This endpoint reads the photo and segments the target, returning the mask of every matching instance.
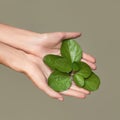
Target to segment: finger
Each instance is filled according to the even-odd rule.
[[[86,90],[87,89],[80,88],[75,85],[73,85],[72,84],[71,89],[74,90],[81,92],[85,94],[90,94],[90,91]]]
[[[63,96],[57,92],[56,92],[48,86],[44,86],[44,87],[43,91],[51,97],[59,100],[62,101],[64,100]]]
[[[87,96],[83,93],[75,90],[69,89],[68,90],[61,92],[60,93],[67,96],[70,96],[83,99],[84,98]]]
[[[60,40],[56,45],[54,48],[59,48],[60,49],[62,42],[61,44],[61,40],[70,39],[76,38],[81,36],[81,33],[77,32],[55,32],[57,33],[53,33],[61,39],[58,40]]]
[[[87,64],[92,68],[90,69],[96,70],[97,68],[96,64],[90,62],[83,59],[81,59],[81,61],[86,63]]]
[[[54,45],[52,44],[56,45],[62,41],[60,40],[69,39],[76,38],[81,36],[81,33],[79,32],[56,32],[52,33],[45,33],[41,35],[46,37],[43,38],[50,38],[48,39],[50,40],[46,39],[47,40],[47,44],[48,42],[50,46],[50,44]],[[43,44],[43,43],[42,42],[42,44]]]
[[[83,57],[82,55],[83,59],[85,59],[87,61],[94,63],[96,63],[96,59],[92,56],[88,54],[84,53],[83,52]]]
[[[52,33],[46,33],[47,36],[50,36],[48,37],[53,39],[51,42],[55,40],[56,42],[56,40],[60,40],[59,43],[61,40],[68,39],[77,38],[81,36],[81,33],[79,32],[56,32]],[[57,43],[58,43],[58,42],[57,41]]]
[[[64,32],[63,35],[63,39],[68,39],[77,38],[81,36],[81,33],[79,32]]]
[[[63,101],[64,99],[62,95],[61,95],[57,92],[56,92],[47,85],[47,83],[42,83],[41,85],[41,80],[37,81],[39,80],[35,80],[33,81],[37,87],[43,91],[49,96],[55,99],[57,99]]]

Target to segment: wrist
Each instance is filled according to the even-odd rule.
[[[30,52],[28,51],[35,48],[31,48],[33,47],[33,42],[35,45],[35,41],[39,39],[40,34],[38,33],[37,33],[30,31],[25,30],[18,28],[13,27],[6,25],[0,24],[0,42],[1,42],[8,45],[13,47],[16,48],[23,50],[27,52]]]

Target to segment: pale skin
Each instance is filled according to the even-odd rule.
[[[47,83],[47,80],[52,71],[48,66],[43,63],[43,57],[48,54],[53,54],[60,55],[60,48],[62,41],[66,39],[70,39],[80,37],[81,33],[77,32],[64,32],[46,33],[42,34],[33,32],[32,31],[24,30],[6,25],[0,24],[0,63],[11,68],[12,69],[16,71],[21,72],[28,76],[31,81],[40,89],[44,92],[51,97],[59,100],[62,101],[64,100],[64,95],[68,96],[72,96],[78,98],[85,98],[90,92],[82,88],[77,87],[73,82],[72,86],[68,90],[61,92],[57,92],[50,88]],[[86,62],[94,71],[96,68],[96,62],[95,58],[88,54],[84,53],[83,54],[82,61]]]

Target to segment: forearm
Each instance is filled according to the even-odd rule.
[[[8,67],[13,69],[14,70],[21,72],[24,72],[25,70],[25,68],[29,62],[27,55],[28,54],[24,54],[26,53],[20,50],[18,50],[5,44],[0,42],[0,64],[2,64]]]
[[[34,40],[38,37],[39,34],[29,31],[13,27],[6,25],[0,24],[0,42],[1,42],[8,45],[19,49],[23,49],[27,51],[28,48],[26,48],[31,46],[30,45],[28,46],[27,46],[28,42],[29,39],[29,44],[31,41],[31,44],[32,44]]]

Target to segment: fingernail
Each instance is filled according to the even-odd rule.
[[[59,101],[63,101],[63,98],[58,98]]]

